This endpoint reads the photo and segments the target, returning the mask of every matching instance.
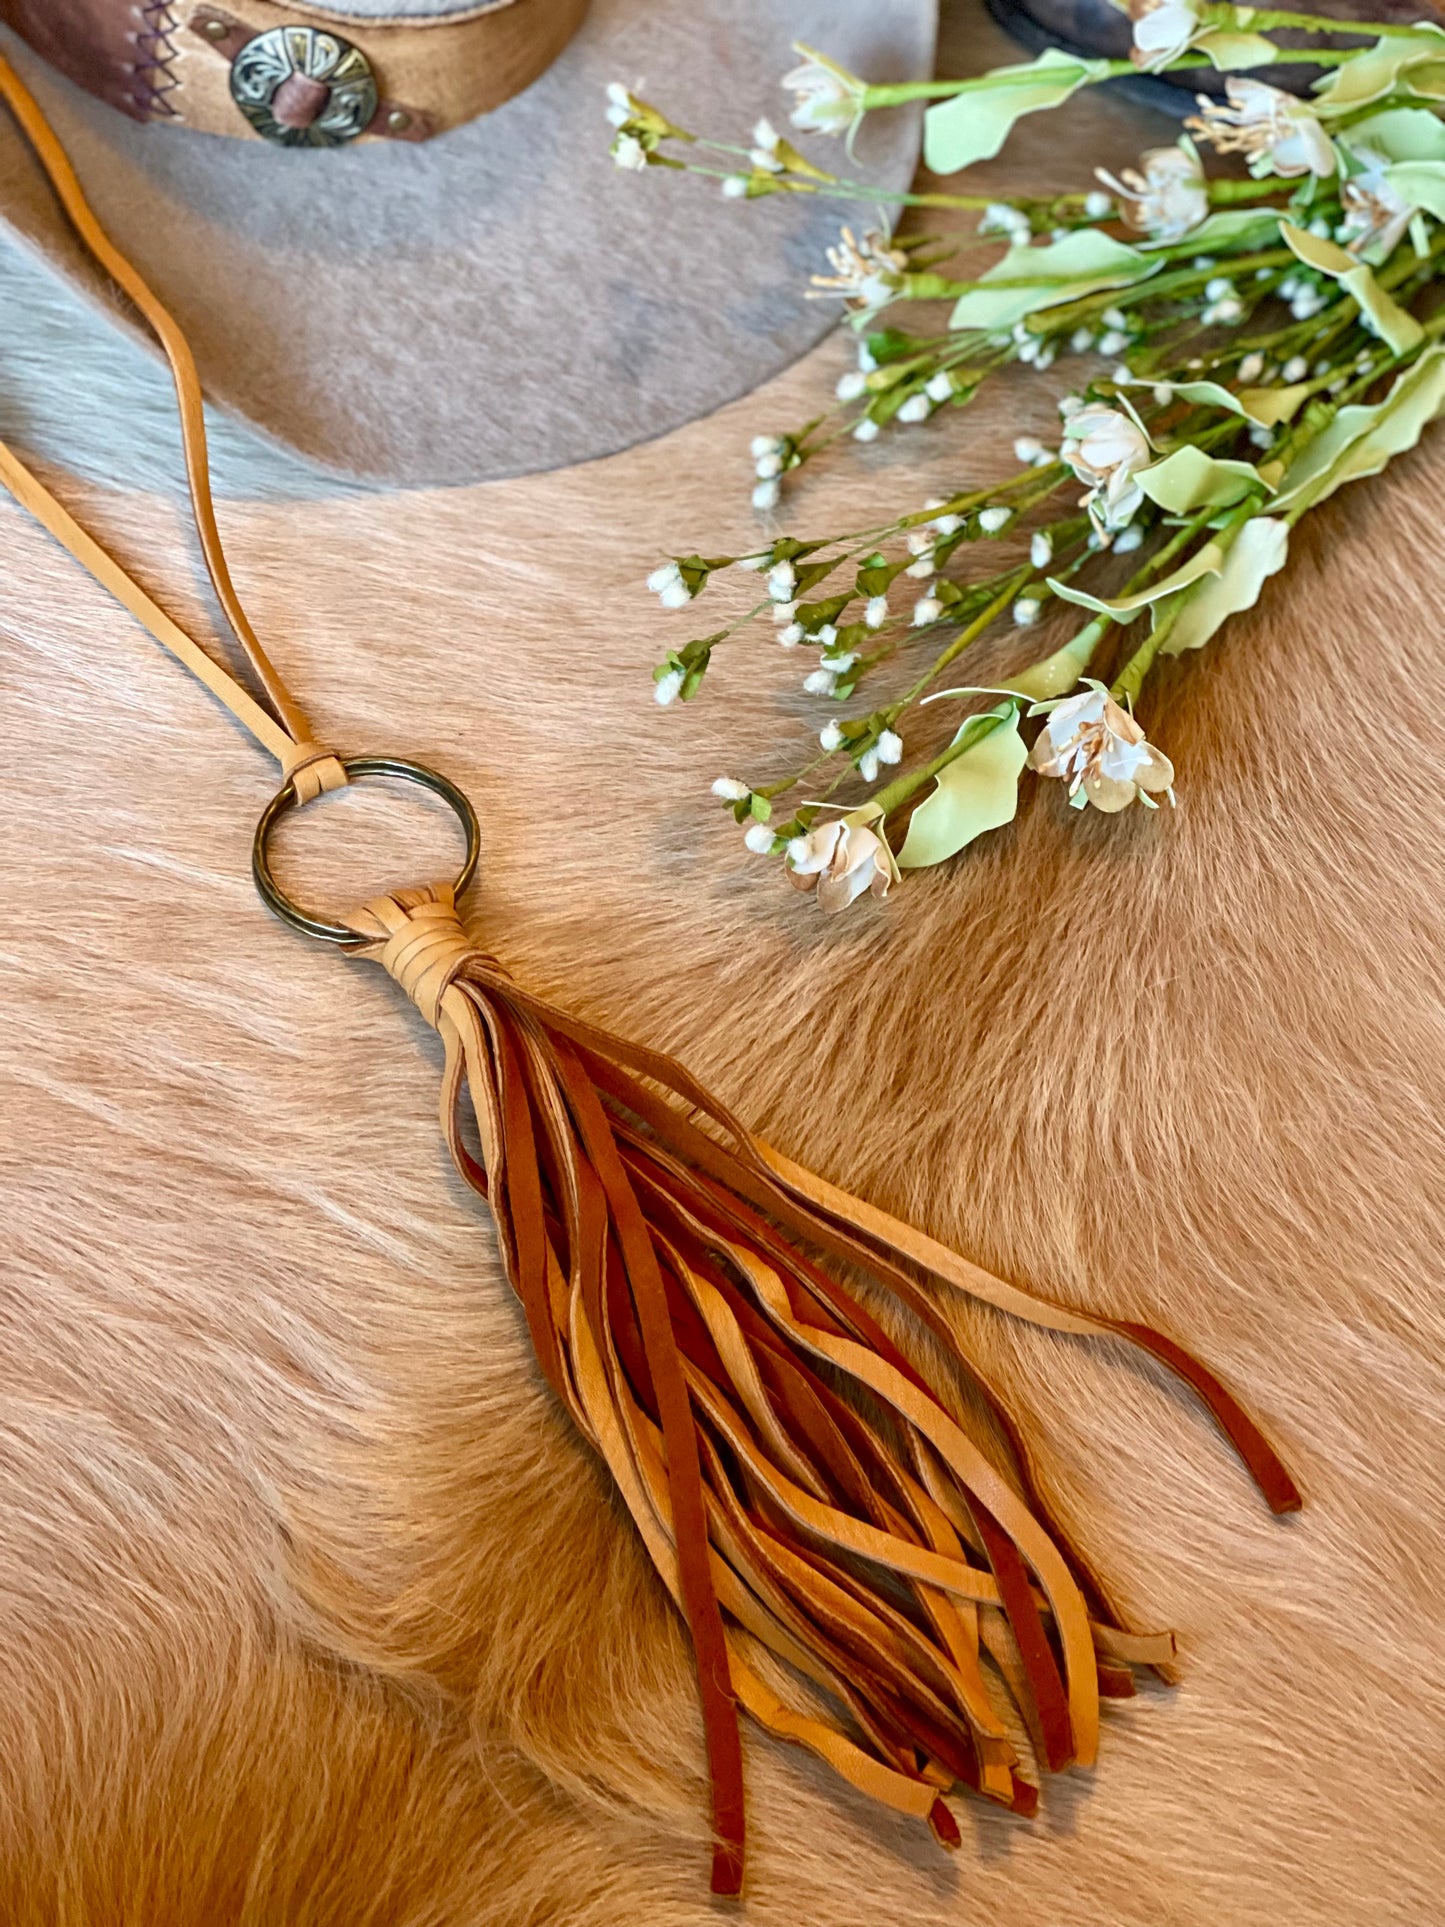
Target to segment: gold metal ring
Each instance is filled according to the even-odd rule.
[[[252,862],[253,879],[264,903],[282,920],[305,935],[336,944],[354,944],[361,940],[354,929],[310,916],[284,894],[271,872],[267,845],[275,825],[289,810],[298,807],[294,787],[288,782],[269,802],[258,823],[253,841]],[[466,853],[454,886],[459,897],[473,878],[480,855],[480,827],[474,808],[465,794],[445,776],[423,765],[396,758],[365,757],[341,759],[348,778],[382,777],[415,783],[435,793],[451,806],[464,830]]]

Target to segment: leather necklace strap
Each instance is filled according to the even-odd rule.
[[[281,764],[299,803],[348,781],[339,759],[316,744],[306,718],[264,650],[234,587],[219,534],[211,489],[202,392],[192,353],[182,329],[128,260],[112,244],[89,207],[68,158],[36,102],[7,61],[0,57],[0,95],[24,132],[80,239],[142,314],[168,357],[178,402],[191,505],[207,569],[225,617],[273,712],[269,714],[234,677],[205,653],[77,522],[11,450],[0,442],[0,478],[19,502],[172,653],[206,686]]]

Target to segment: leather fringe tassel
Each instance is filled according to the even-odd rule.
[[[1128,1695],[1139,1664],[1168,1673],[1173,1635],[1130,1633],[1043,1500],[1025,1441],[994,1390],[966,1358],[961,1367],[992,1413],[1012,1468],[1007,1478],[954,1421],[922,1373],[819,1258],[862,1271],[907,1307],[958,1358],[957,1340],[919,1280],[923,1273],[1057,1331],[1127,1337],[1183,1376],[1216,1417],[1277,1513],[1298,1508],[1300,1494],[1264,1437],[1207,1369],[1149,1327],[1074,1313],[1015,1289],[807,1173],[759,1142],[671,1058],[619,1040],[532,997],[468,940],[445,885],[383,895],[351,918],[361,954],[379,959],[445,1040],[441,1119],[457,1169],[488,1202],[542,1370],[582,1434],[606,1461],[660,1575],[688,1622],[695,1650],[713,1798],[713,1891],[737,1894],[743,1875],[744,1815],[738,1705],[771,1732],[808,1747],[863,1793],[926,1822],[945,1847],[961,1839],[943,1795],[958,1784],[1025,1815],[1038,1804],[983,1675],[986,1654],[1016,1702],[1040,1765],[1053,1771],[1094,1761],[1101,1695]],[[467,1119],[474,1120],[482,1158],[467,1146]]]

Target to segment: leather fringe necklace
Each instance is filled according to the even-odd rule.
[[[479,854],[478,822],[464,795],[433,770],[385,759],[342,759],[319,745],[255,636],[230,580],[211,503],[200,383],[182,330],[95,222],[61,146],[15,72],[0,58],[0,93],[28,137],[79,237],[155,331],[174,372],[196,526],[220,604],[266,698],[260,703],[192,641],[0,443],[0,481],[279,761],[286,781],[257,826],[253,868],[263,899],[297,929],[383,965],[444,1040],[441,1123],[459,1173],[487,1201],[543,1374],[584,1438],[603,1458],[693,1641],[712,1791],[714,1891],[737,1894],[743,1879],[744,1811],[739,1706],[770,1732],[809,1748],[864,1794],[927,1823],[946,1847],[961,1842],[945,1793],[960,1785],[1025,1815],[1038,1804],[984,1672],[985,1657],[1015,1703],[1042,1769],[1092,1764],[1102,1696],[1129,1695],[1134,1666],[1169,1674],[1173,1636],[1128,1631],[1045,1501],[1025,1438],[983,1373],[959,1352],[939,1284],[1054,1332],[1129,1339],[1184,1379],[1213,1414],[1277,1514],[1299,1507],[1297,1487],[1262,1433],[1206,1367],[1148,1326],[1064,1308],[997,1279],[921,1234],[822,1181],[760,1141],[670,1058],[613,1036],[528,993],[468,937],[455,906]],[[467,858],[457,883],[389,891],[336,924],[312,918],[288,901],[271,876],[266,840],[282,813],[368,775],[419,781],[451,802],[467,833]],[[942,1395],[828,1265],[866,1275],[938,1340],[996,1421],[1006,1473],[955,1422]]]

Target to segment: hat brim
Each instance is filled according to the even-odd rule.
[[[752,390],[813,346],[837,316],[829,304],[804,300],[807,279],[848,210],[824,199],[780,194],[753,208],[709,199],[701,183],[619,173],[608,160],[604,88],[614,78],[645,86],[687,125],[738,141],[760,114],[783,115],[777,83],[794,37],[812,41],[872,80],[918,78],[932,70],[937,0],[794,0],[783,17],[770,0],[594,0],[576,38],[539,82],[495,112],[423,145],[377,142],[336,150],[286,149],[131,121],[56,76],[8,33],[3,41],[59,133],[101,222],[161,294],[191,337],[208,396],[264,434],[336,474],[414,485],[468,483],[578,463],[662,434]],[[15,126],[0,113],[0,223],[124,327],[134,324],[73,237]],[[852,170],[887,190],[906,188],[918,156],[919,117],[906,110],[869,117]]]

